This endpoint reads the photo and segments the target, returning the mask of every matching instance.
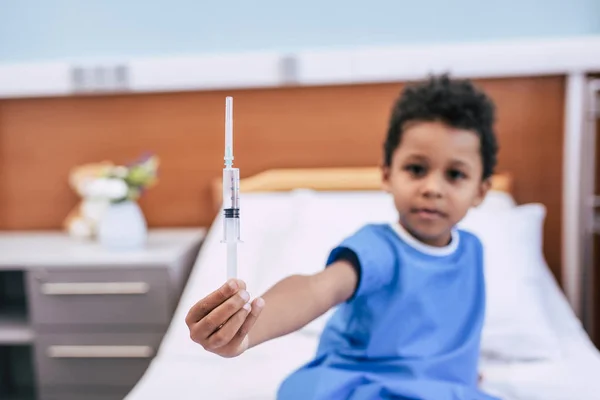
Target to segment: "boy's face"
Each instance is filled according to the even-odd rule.
[[[471,207],[480,204],[489,188],[489,180],[482,181],[483,167],[480,152],[480,139],[474,132],[450,127],[440,122],[416,122],[405,127],[400,144],[393,154],[391,166],[383,168],[383,176],[384,188],[393,195],[395,204],[400,216],[400,223],[415,237],[425,243],[435,246],[446,246],[450,240],[452,227],[460,221]]]

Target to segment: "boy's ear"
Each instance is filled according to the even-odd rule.
[[[388,166],[383,165],[381,168],[382,176],[382,187],[384,191],[389,193],[391,192],[390,177],[390,167]]]
[[[484,200],[486,195],[491,188],[491,178],[487,178],[480,183],[478,187],[478,192],[474,202],[474,206],[476,207],[480,205],[483,201]]]

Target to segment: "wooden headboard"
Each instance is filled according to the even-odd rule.
[[[77,195],[68,187],[67,176],[72,166],[98,161],[128,162],[146,151],[156,152],[161,158],[160,182],[143,196],[141,204],[150,226],[186,226],[209,225],[215,217],[211,186],[214,179],[220,179],[223,167],[224,99],[227,94],[235,97],[235,162],[244,178],[277,168],[337,168],[378,166],[381,160],[382,147],[391,105],[404,85],[396,83],[319,87],[289,87],[272,89],[85,96],[75,97],[0,100],[0,229],[60,229],[63,220],[78,201]],[[564,76],[482,79],[476,81],[496,102],[498,113],[497,129],[500,147],[498,172],[512,175],[515,198],[519,203],[540,202],[546,205],[548,212],[544,234],[546,258],[555,275],[560,279],[561,249],[562,157],[565,80]]]

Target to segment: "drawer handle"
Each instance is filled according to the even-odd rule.
[[[41,290],[43,294],[48,295],[105,295],[136,294],[146,294],[149,290],[149,285],[144,282],[107,282],[103,283],[45,283],[41,285]]]
[[[47,352],[48,358],[150,358],[153,354],[153,349],[148,346],[49,346]]]

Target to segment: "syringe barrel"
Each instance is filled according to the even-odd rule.
[[[223,209],[226,210],[228,209],[239,210],[239,169],[235,168],[224,168],[223,171]]]
[[[227,168],[223,170],[223,202],[224,224],[224,235],[223,239],[225,243],[240,242],[240,213],[239,190],[239,169],[235,168]]]

